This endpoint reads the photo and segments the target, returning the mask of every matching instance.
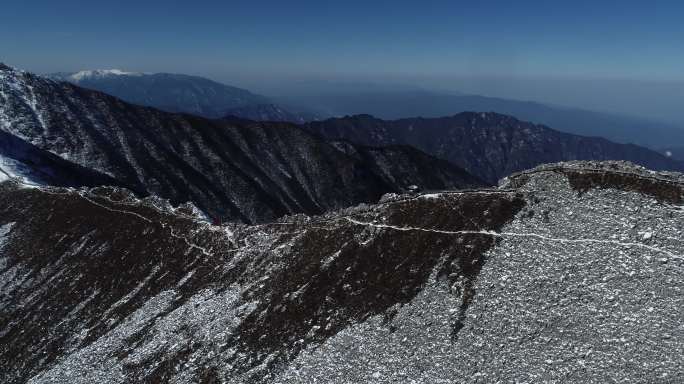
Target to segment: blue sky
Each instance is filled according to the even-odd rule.
[[[239,85],[293,79],[370,78],[397,81],[426,78],[437,84],[443,78],[490,78],[621,79],[644,82],[684,81],[684,1],[495,1],[322,1],[172,1],[142,0],[136,1],[6,0],[0,8],[0,60],[12,65],[37,72],[69,71],[87,68],[119,68],[139,71],[192,73]]]
[[[683,79],[684,1],[412,1],[215,1],[52,1],[10,0],[2,5],[0,50],[4,60],[16,65],[43,71],[98,66],[122,66],[132,69],[148,70],[185,68],[210,72],[232,71],[292,74],[471,74],[503,75],[516,74],[625,77],[648,79]]]

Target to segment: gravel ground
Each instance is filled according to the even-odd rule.
[[[459,303],[447,283],[436,278],[413,302],[400,308],[391,325],[383,324],[381,316],[349,328],[324,343],[301,354],[275,382],[282,383],[465,383],[513,382],[518,383],[610,383],[676,383],[684,381],[684,317],[683,244],[684,212],[680,207],[664,204],[640,194],[607,189],[593,189],[579,196],[569,186],[565,176],[553,173],[536,174],[523,188],[530,193],[532,204],[502,230],[502,242],[490,251],[475,288],[476,296],[468,309],[465,324],[453,342],[450,325]]]
[[[0,381],[41,383],[144,382],[201,383],[667,383],[684,383],[684,235],[684,207],[681,202],[681,175],[656,173],[621,163],[576,163],[546,166],[505,180],[499,190],[436,192],[419,196],[389,196],[381,204],[360,206],[318,217],[295,216],[268,225],[218,227],[154,203],[121,198],[121,191],[85,191],[0,188],[2,197],[13,196],[0,223],[0,315],[11,321],[0,333],[0,354],[17,369],[0,370]],[[611,188],[596,188],[597,183],[610,183]]]

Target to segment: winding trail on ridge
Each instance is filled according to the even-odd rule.
[[[539,234],[533,233],[498,232],[482,230],[478,231],[469,230],[453,231],[415,227],[403,227],[385,224],[379,224],[361,221],[345,216],[345,220],[356,225],[368,226],[383,229],[387,229],[399,231],[418,231],[435,233],[453,235],[460,235],[479,234],[502,238],[511,237],[523,237],[534,238],[545,241],[573,244],[605,244],[629,248],[636,247],[645,249],[656,252],[665,254],[674,259],[681,261],[684,257],[673,253],[667,250],[636,242],[622,242],[615,240],[596,239],[590,238],[574,239],[551,237]]]

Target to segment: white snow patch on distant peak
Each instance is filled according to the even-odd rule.
[[[94,78],[99,78],[111,76],[139,76],[143,73],[129,72],[118,69],[99,69],[97,70],[85,70],[77,72],[69,76],[69,78],[76,81],[80,81],[85,79]]]

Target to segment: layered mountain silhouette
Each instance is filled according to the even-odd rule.
[[[211,118],[220,118],[230,115],[250,120],[265,121],[283,121],[300,123],[347,115],[368,114],[384,119],[399,119],[416,117],[437,118],[465,111],[490,111],[513,116],[521,120],[543,124],[564,132],[587,136],[600,136],[619,143],[631,143],[658,149],[680,142],[684,142],[684,132],[680,127],[644,118],[550,105],[534,102],[449,92],[441,92],[409,87],[396,87],[367,84],[332,84],[318,91],[305,88],[301,90],[295,86],[290,95],[285,91],[276,99],[256,94],[247,90],[222,84],[202,77],[177,74],[158,73],[154,74],[129,72],[118,70],[88,70],[72,73],[55,73],[47,76],[57,80],[68,81],[83,87],[101,91],[138,105],[151,106],[171,112],[183,112]],[[307,105],[307,111],[292,105]]]
[[[317,116],[313,114],[304,112],[294,113],[280,106],[273,104],[256,104],[233,108],[226,111],[222,117],[236,117],[247,120],[258,121],[264,121],[287,122],[296,123],[300,124],[305,122],[318,120]]]
[[[677,143],[684,143],[684,127],[645,118],[551,105],[541,103],[475,95],[434,91],[421,89],[375,87],[360,85],[345,86],[336,84],[333,90],[303,90],[290,97],[283,96],[288,102],[307,106],[325,116],[338,117],[347,115],[368,114],[384,119],[400,119],[416,117],[437,118],[467,111],[495,112],[513,116],[521,120],[547,125],[561,131],[578,135],[603,137],[615,142],[636,144],[653,148],[662,148]]]
[[[100,91],[134,104],[153,107],[170,112],[188,113],[209,118],[219,118],[231,115],[253,120],[301,122],[314,119],[314,115],[307,113],[294,113],[281,106],[276,106],[271,99],[244,89],[223,84],[202,77],[179,74],[161,73],[140,73],[117,70],[87,70],[73,73],[54,73],[46,76],[59,81],[67,81],[82,87]]]
[[[495,113],[463,113],[451,117],[431,119],[416,118],[386,121],[363,115],[307,123],[300,128],[286,123],[257,123],[237,118],[213,120],[133,105],[105,94],[11,69],[5,66],[2,70],[2,129],[42,151],[50,152],[64,160],[107,176],[143,195],[153,193],[169,199],[175,204],[192,201],[215,218],[252,222],[268,220],[287,214],[300,212],[314,214],[356,203],[377,201],[383,193],[404,191],[413,184],[428,190],[481,185],[480,179],[491,184],[511,173],[545,163],[570,160],[627,160],[656,170],[679,170],[682,164],[643,147],[613,143],[603,139],[571,135]],[[141,74],[83,73],[82,78],[137,77]]]
[[[493,113],[464,112],[450,117],[436,118],[414,118],[395,120],[382,120],[369,115],[359,115],[308,123],[304,128],[330,139],[345,139],[359,144],[377,146],[403,144],[413,146],[425,152],[449,161],[492,183],[509,174],[545,163],[573,160],[627,160],[655,170],[683,170],[682,164],[657,152],[631,144],[617,144],[602,138],[580,136],[557,131],[545,126],[522,121],[510,116]]]
[[[453,165],[406,146],[387,148],[365,148],[353,145],[343,150],[319,137],[291,124],[256,124],[224,120],[211,120],[190,115],[176,114],[130,104],[111,96],[63,82],[58,82],[4,66],[0,70],[0,130],[42,151],[116,180],[102,184],[124,185],[141,195],[154,194],[169,199],[175,204],[191,201],[214,218],[250,222],[268,221],[286,214],[299,213],[318,213],[364,202],[376,202],[384,193],[400,193],[415,184],[427,189],[445,189],[483,185],[482,181]]]

